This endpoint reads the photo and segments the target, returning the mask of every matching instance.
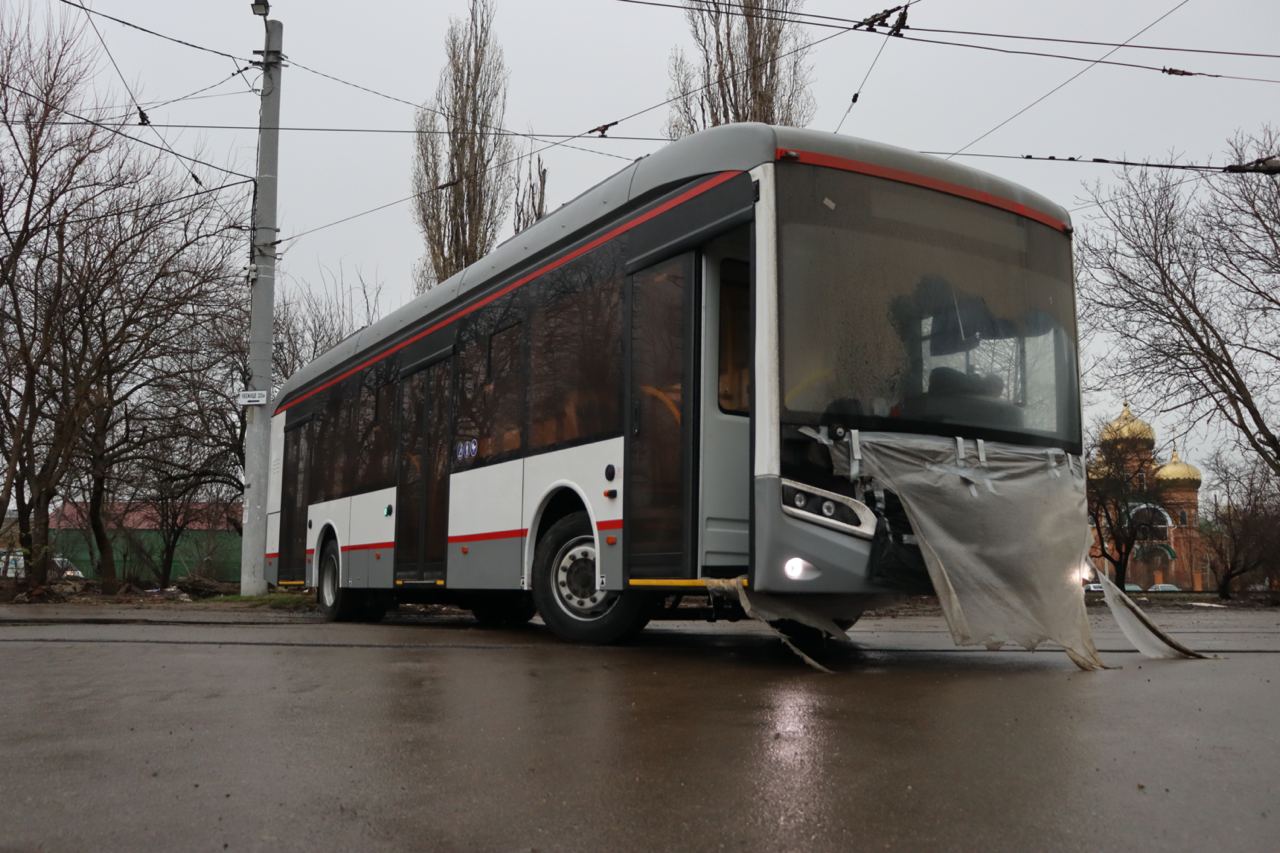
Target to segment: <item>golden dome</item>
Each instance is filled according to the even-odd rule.
[[[1130,409],[1127,400],[1123,405],[1122,413],[1116,419],[1105,425],[1101,431],[1100,438],[1103,442],[1114,441],[1135,441],[1154,444],[1155,438],[1154,431],[1150,424],[1134,416]]]
[[[1181,460],[1175,448],[1169,462],[1159,467],[1155,474],[1156,479],[1168,483],[1186,483],[1193,484],[1197,487],[1202,483],[1201,471],[1194,466]]]

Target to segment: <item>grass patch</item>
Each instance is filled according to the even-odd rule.
[[[307,611],[314,610],[316,605],[313,596],[307,594],[276,592],[258,596],[234,595],[228,595],[218,596],[208,600],[214,603],[222,603],[239,604],[251,607],[262,607],[275,610],[296,611]]]

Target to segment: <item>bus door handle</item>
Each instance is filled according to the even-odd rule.
[[[632,404],[631,432],[633,436],[638,435],[640,431],[641,407],[641,403],[639,399],[633,399]]]

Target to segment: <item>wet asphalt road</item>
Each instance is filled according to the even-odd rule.
[[[1089,849],[1275,850],[1280,840],[1280,611],[1157,612],[1184,642],[1224,655],[1215,661],[1151,662],[1127,653],[1105,617],[1095,617],[1104,658],[1121,669],[1081,674],[1059,653],[956,651],[937,617],[864,620],[852,632],[862,651],[828,658],[838,674],[816,674],[753,625],[670,624],[653,627],[631,648],[584,648],[557,643],[541,629],[487,632],[458,619],[365,626],[268,621],[251,614],[0,607],[0,850],[438,849],[443,850],[835,850],[868,849],[1074,850]],[[65,624],[86,615],[97,618],[195,619],[184,624]],[[55,624],[13,623],[39,616]]]

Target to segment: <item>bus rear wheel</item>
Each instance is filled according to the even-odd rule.
[[[584,512],[575,512],[557,521],[540,539],[536,547],[533,570],[533,597],[544,623],[560,638],[575,642],[607,644],[624,642],[634,637],[648,623],[652,609],[650,597],[637,592],[608,592],[597,589],[597,559],[595,539],[588,515]]]

